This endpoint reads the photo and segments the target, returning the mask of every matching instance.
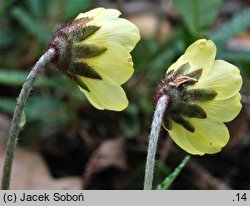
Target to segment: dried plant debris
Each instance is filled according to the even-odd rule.
[[[107,140],[102,143],[99,147],[92,155],[88,163],[85,171],[83,177],[85,184],[85,189],[96,189],[94,188],[103,189],[124,189],[125,185],[124,181],[126,176],[127,165],[126,160],[124,155],[123,142],[119,139],[117,140]]]
[[[13,166],[11,182],[11,189],[53,189],[57,190],[64,189],[81,189],[82,185],[81,178],[74,176],[55,179],[52,177],[46,164],[42,158],[38,153],[25,150],[18,148],[16,152]],[[0,154],[0,161],[2,166],[4,160],[5,150],[1,149]],[[0,175],[2,176],[1,171],[0,170]]]

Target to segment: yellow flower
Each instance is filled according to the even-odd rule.
[[[84,13],[79,14],[74,21],[67,23],[61,27],[54,33],[54,37],[49,46],[56,48],[59,54],[57,62],[58,66],[64,73],[72,78],[78,84],[80,89],[86,96],[89,101],[95,108],[103,110],[104,109],[119,111],[125,109],[128,105],[128,101],[125,93],[121,86],[124,83],[131,77],[134,71],[132,59],[130,53],[133,49],[140,38],[139,31],[137,27],[127,20],[119,17],[121,14],[118,10],[114,9],[97,8]]]
[[[242,85],[242,78],[239,69],[235,66],[223,60],[215,60],[216,50],[215,44],[211,40],[200,39],[188,47],[186,51],[168,70],[165,77],[160,83],[157,90],[156,98],[164,94],[168,94],[170,101],[167,110],[164,115],[163,124],[176,144],[189,153],[198,155],[209,154],[213,154],[219,152],[227,143],[229,139],[229,133],[227,128],[223,122],[228,122],[234,119],[240,111],[242,106],[240,102],[241,96],[239,92]]]

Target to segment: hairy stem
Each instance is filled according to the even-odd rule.
[[[159,98],[159,99],[156,106],[153,118],[150,135],[149,138],[149,142],[147,156],[145,171],[144,188],[144,190],[150,190],[152,189],[153,177],[154,173],[155,157],[157,146],[159,134],[161,127],[162,119],[165,111],[167,107],[169,98],[167,95],[164,95]]]
[[[21,128],[20,124],[24,108],[25,103],[26,103],[32,87],[32,85],[37,76],[42,72],[43,72],[47,64],[56,57],[56,52],[54,49],[50,49],[44,53],[32,69],[23,85],[17,101],[10,129],[8,139],[7,150],[3,169],[2,184],[2,185],[1,189],[5,190],[9,189],[10,179],[12,167],[13,160],[17,142],[18,136],[20,132]]]

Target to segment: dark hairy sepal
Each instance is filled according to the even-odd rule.
[[[171,130],[173,122],[174,122],[182,126],[187,130],[191,132],[195,132],[195,125],[190,124],[189,118],[194,118],[203,119],[207,118],[206,112],[200,105],[199,107],[199,102],[204,102],[213,100],[217,94],[213,89],[207,88],[193,88],[192,85],[195,85],[199,80],[202,74],[203,68],[198,68],[195,70],[190,72],[191,69],[189,64],[187,63],[182,65],[178,68],[174,70],[168,71],[163,79],[159,83],[156,89],[153,101],[154,108],[159,98],[163,95],[169,95],[169,104],[167,109],[165,112],[163,120],[163,124],[166,129]]]

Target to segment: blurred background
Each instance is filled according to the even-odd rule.
[[[83,0],[0,0],[0,165],[2,169],[8,132],[17,97],[20,91],[21,86],[35,62],[44,52],[55,28],[66,21],[74,19],[77,14],[96,7],[117,8],[122,11],[123,17],[128,19],[137,25],[141,31],[142,39],[132,53],[135,66],[135,72],[133,76],[124,86],[130,102],[129,107],[122,112],[100,111],[92,107],[74,83],[58,72],[52,64],[47,68],[45,73],[36,81],[25,109],[26,119],[26,124],[19,138],[18,147],[15,157],[11,185],[11,189],[142,189],[148,138],[153,110],[152,105],[152,98],[157,84],[171,64],[185,51],[186,47],[199,38],[205,38],[212,39],[217,44],[217,58],[223,59],[238,66],[243,76],[244,84],[241,92],[242,96],[243,109],[236,119],[227,125],[230,131],[231,137],[229,144],[224,148],[222,152],[214,155],[193,156],[169,189],[250,189],[250,153],[249,118],[250,89],[249,85],[250,71],[250,0],[212,0],[208,1],[196,0],[157,0],[121,0],[117,1]],[[158,149],[156,171],[154,185],[159,184],[166,176],[172,172],[187,154],[172,142],[166,131],[162,130]]]

